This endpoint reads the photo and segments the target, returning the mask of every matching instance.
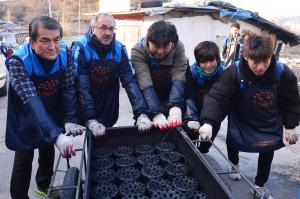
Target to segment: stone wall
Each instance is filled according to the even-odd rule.
[[[19,45],[23,44],[26,40],[26,37],[28,37],[28,33],[19,33],[15,35],[16,39],[16,43],[20,44]]]

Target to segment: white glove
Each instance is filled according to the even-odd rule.
[[[212,125],[205,123],[204,125],[200,127],[199,132],[199,133],[201,137],[201,139],[205,140],[206,139],[211,139],[212,135]]]
[[[92,119],[94,120],[88,120],[86,124],[87,127],[89,128],[96,139],[101,139],[99,138],[105,137],[105,126],[97,121],[98,120]]]
[[[151,122],[146,114],[142,114],[138,117],[136,125],[138,126],[138,130],[140,134],[144,134],[150,131],[151,127],[152,127],[152,123]]]
[[[169,110],[169,115],[170,127],[172,127],[181,126],[182,124],[182,114],[181,109],[175,106],[173,107]]]
[[[63,158],[71,158],[71,153],[74,157],[76,154],[75,148],[74,150],[73,148],[73,143],[71,138],[63,134],[59,134],[58,137],[58,138],[55,144],[58,149],[60,152]]]
[[[82,126],[78,125],[75,123],[65,123],[65,129],[66,135],[73,135],[73,137],[77,136],[78,135],[82,135],[86,128]]]
[[[194,132],[198,131],[200,127],[200,123],[196,121],[189,121],[187,124],[187,125],[189,129],[194,131]]]
[[[153,122],[155,127],[159,127],[162,131],[166,131],[170,129],[170,127],[169,123],[166,118],[162,113],[157,114],[153,119]]]
[[[295,128],[293,129],[285,129],[286,142],[287,140],[289,143],[289,144],[293,145],[291,144],[296,144],[296,143],[298,140],[298,136]]]

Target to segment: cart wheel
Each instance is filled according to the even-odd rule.
[[[67,171],[64,178],[63,187],[66,186],[76,186],[77,184],[78,179],[79,175],[79,171],[78,168],[74,167],[72,167],[67,170]],[[76,195],[76,189],[68,189],[66,190],[62,190],[61,193],[61,199],[75,199]],[[79,198],[82,198],[82,188],[80,184]]]

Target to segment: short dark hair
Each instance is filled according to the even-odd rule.
[[[240,24],[238,23],[234,23],[230,26],[233,27],[235,27],[239,29],[240,29]]]
[[[209,41],[205,41],[201,42],[195,47],[194,52],[195,59],[197,64],[202,63],[208,61],[212,61],[216,59],[217,63],[218,61],[218,66],[220,63],[220,52],[219,48],[216,43]]]
[[[161,46],[161,45],[165,46],[169,45],[170,42],[173,42],[175,47],[177,44],[179,39],[178,37],[177,30],[174,24],[168,21],[163,20],[159,20],[151,25],[148,30],[147,35],[147,39],[155,45]]]
[[[274,50],[274,46],[272,42],[270,37],[263,36],[259,36],[255,35],[246,40],[245,39],[244,45],[245,55],[252,60],[261,61],[268,59],[272,56]]]
[[[61,25],[54,19],[50,17],[46,16],[39,16],[32,19],[29,24],[29,37],[35,41],[36,41],[37,36],[38,32],[38,28],[43,28],[51,30],[59,30],[60,32],[60,36],[62,39],[63,31]]]

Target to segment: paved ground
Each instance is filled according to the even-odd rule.
[[[266,186],[273,194],[273,198],[280,199],[298,199],[298,190],[300,187],[300,145],[298,142],[296,145],[290,146],[289,145],[275,152],[275,155],[269,180]],[[0,100],[0,177],[0,198],[6,199],[10,198],[9,187],[10,179],[12,168],[14,153],[6,148],[4,140],[5,136],[6,113],[7,103],[7,97],[1,97]],[[249,181],[253,183],[256,174],[257,154],[247,153],[240,153],[240,165],[241,171]],[[250,199],[254,197],[250,194],[250,186],[243,180],[237,181],[233,181],[224,174],[222,178],[232,192],[233,196],[238,199]],[[133,123],[131,107],[126,94],[123,89],[121,89],[120,102],[120,116],[118,122],[117,122],[119,126],[128,126],[133,125]],[[212,147],[207,156],[206,156],[213,168],[217,170],[228,171],[229,165],[223,157]],[[44,198],[35,193],[36,184],[35,183],[35,175],[37,167],[37,161],[38,153],[36,152],[33,164],[32,178],[30,186],[29,195],[31,199],[40,199]],[[222,123],[222,127],[214,143],[220,148],[222,152],[226,154],[226,147],[225,143],[226,133],[226,126],[227,122],[226,120]],[[76,156],[72,158],[70,162],[71,166],[79,167],[80,152],[78,152]],[[61,185],[63,181],[64,172],[59,172],[57,177],[55,180],[55,185]],[[81,148],[83,140],[82,137],[73,138],[76,148]],[[63,158],[59,167],[60,170],[66,170],[66,162]],[[297,129],[299,134],[300,131],[299,126]],[[57,150],[55,154],[59,154]],[[0,61],[2,58],[0,55]]]
[[[299,145],[298,143],[294,146],[288,146],[280,150],[276,151],[269,180],[266,185],[274,195],[274,198],[280,199],[278,198],[296,199],[298,190],[300,187],[299,173],[300,154]],[[0,160],[1,158],[0,167],[0,178],[2,179],[0,182],[0,198],[10,198],[9,191],[9,185],[12,167],[14,153],[6,148],[4,142],[6,113],[6,97],[2,97],[0,100]],[[241,171],[251,183],[252,181],[253,183],[256,172],[257,154],[241,153],[240,159]],[[237,199],[249,199],[253,198],[250,192],[250,186],[243,180],[237,181],[233,181],[225,175],[225,180],[229,184],[229,188]],[[128,126],[133,124],[131,108],[123,89],[122,88],[120,97],[121,105],[120,118],[118,122],[118,126]],[[208,154],[214,160],[210,161],[212,166],[219,168],[224,171],[228,170],[229,165],[223,157],[213,147]],[[30,186],[29,195],[31,199],[40,199],[45,198],[36,194],[35,191],[36,186],[35,184],[34,177],[37,167],[37,158],[38,154],[36,153],[33,165],[32,178]],[[226,154],[225,138],[226,136],[226,121],[224,121],[220,132],[215,140],[215,144]],[[78,152],[77,156],[73,157],[70,162],[71,166],[79,167],[79,157],[82,153]],[[63,181],[64,172],[59,172],[54,185],[61,185]],[[76,137],[74,140],[76,148],[81,148],[82,142],[82,137]],[[63,158],[59,167],[60,170],[66,170],[66,162]]]

